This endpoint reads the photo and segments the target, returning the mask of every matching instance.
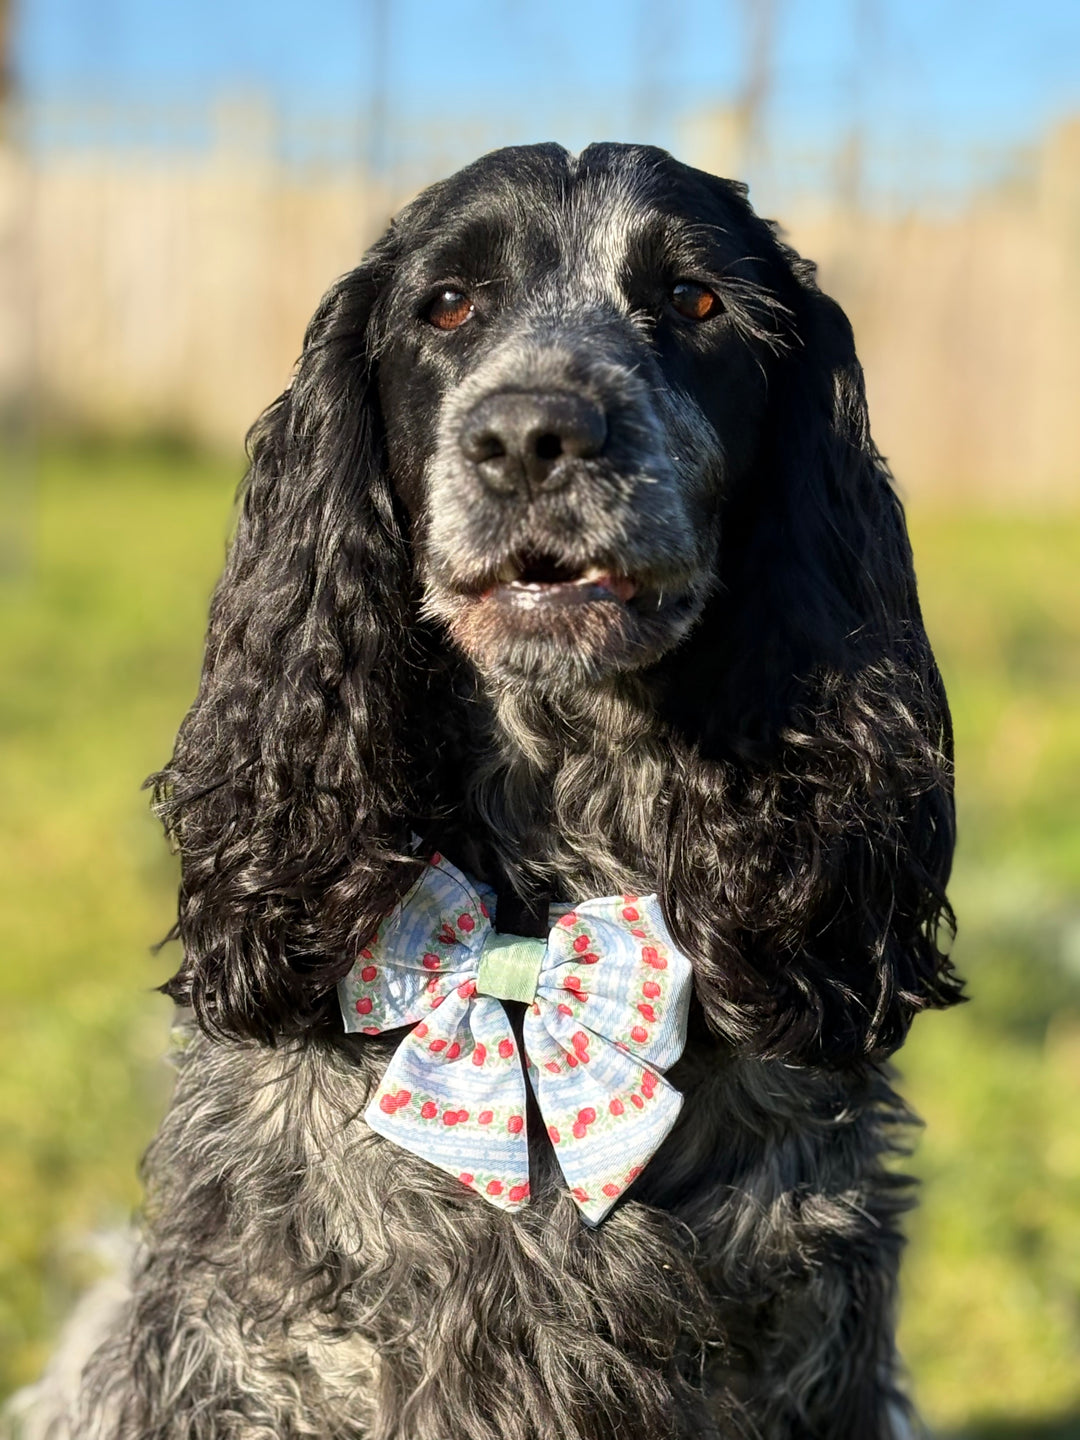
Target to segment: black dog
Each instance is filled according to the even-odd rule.
[[[908,1118],[882,1067],[919,1009],[956,1002],[960,987],[938,942],[953,842],[949,714],[918,606],[902,511],[872,439],[849,324],[736,185],[687,168],[655,149],[603,144],[574,157],[554,145],[498,151],[423,193],[319,306],[293,384],[254,427],[242,515],[213,605],[202,683],[157,794],[184,865],[177,930],[185,956],[168,992],[194,1011],[173,1106],[149,1155],[144,1247],[74,1399],[43,1381],[37,1415],[56,1414],[58,1434],[129,1440],[313,1437],[391,1440],[585,1440],[716,1436],[881,1440],[907,1432],[907,1408],[897,1389],[892,1310],[908,1183],[889,1166]],[[368,1129],[361,1115],[401,1036],[343,1035],[334,987],[437,848],[528,919],[552,902],[654,890],[696,985],[685,1054],[669,1075],[685,1101],[662,1149],[600,1226],[584,1227],[531,1108],[532,1203],[513,1216]]]

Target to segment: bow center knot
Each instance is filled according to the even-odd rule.
[[[527,1004],[533,1001],[536,995],[540,972],[547,948],[546,940],[490,931],[485,939],[479,963],[476,982],[477,993],[503,1000],[518,1001]]]

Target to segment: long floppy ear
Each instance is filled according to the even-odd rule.
[[[357,946],[400,895],[412,872],[406,853],[411,812],[406,631],[414,584],[409,550],[386,473],[372,361],[372,314],[392,260],[389,237],[328,292],[309,326],[294,383],[259,419],[249,435],[250,460],[235,537],[214,596],[200,687],[168,766],[154,779],[156,803],[183,862],[175,932],[185,948],[182,965],[165,989],[212,1032],[267,1041],[308,1028],[323,1013],[334,982],[351,964]]]
[[[698,989],[711,1024],[735,1041],[761,1053],[834,1063],[892,1049],[902,1041],[914,1012],[963,998],[939,937],[953,926],[945,894],[954,843],[951,725],[945,694],[922,622],[902,508],[870,434],[863,382],[849,324],[838,306],[819,292],[811,267],[798,260],[761,225],[792,320],[792,340],[770,380],[770,415],[759,464],[724,511],[719,592],[698,631],[678,657],[670,718],[703,757],[673,805],[665,894],[672,924],[698,962]]]

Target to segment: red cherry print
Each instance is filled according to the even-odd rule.
[[[624,1114],[624,1105],[621,1099],[617,1098],[613,1098],[609,1104],[609,1111],[614,1116],[618,1116]]]
[[[478,1116],[478,1124],[485,1125],[491,1123],[493,1116],[493,1112],[490,1110],[482,1110]]]
[[[471,932],[475,927],[475,923],[472,917],[466,913],[459,915],[457,923],[459,928],[466,933]]]
[[[538,1004],[534,1002],[530,1008],[531,1012],[534,1016],[538,1016],[540,1013],[540,1008]]]
[[[484,918],[489,918],[489,911],[485,903],[481,901],[480,906],[480,911]]]
[[[639,939],[646,939],[646,932],[639,928],[632,928],[630,933],[635,937]]]
[[[445,1039],[437,1038],[430,1043],[429,1050],[435,1053],[441,1053],[447,1046]]]
[[[424,968],[431,971],[438,970],[441,964],[440,957],[431,952],[426,952],[422,958],[422,964]]]
[[[361,958],[370,961],[373,957],[371,950],[367,948],[362,948],[360,952]]]
[[[474,1176],[467,1172],[461,1172],[458,1177],[460,1182],[468,1186],[474,1185]]]
[[[557,1008],[558,1013],[571,1017],[573,1016],[573,1011],[570,1006],[560,1002]]]
[[[571,1040],[576,1051],[580,1051],[586,1049],[589,1043],[589,1036],[583,1031],[579,1030],[572,1035]]]
[[[627,905],[622,910],[622,917],[628,921],[638,921],[640,917],[638,910],[631,905]]]
[[[654,968],[658,959],[658,953],[654,946],[643,946],[641,952],[642,962]]]
[[[442,862],[443,858],[440,852],[436,851],[432,854],[430,862],[432,866],[439,866]]]
[[[431,1101],[426,1101],[421,1108],[421,1116],[425,1119],[430,1119],[435,1117],[437,1113],[437,1107],[435,1103]]]
[[[585,1137],[587,1132],[586,1126],[579,1121],[573,1124],[572,1131],[575,1138],[580,1139]]]
[[[407,1105],[411,1099],[411,1093],[407,1090],[400,1090],[396,1097],[396,1108],[400,1109]]]
[[[573,992],[579,991],[581,987],[582,981],[580,976],[573,974],[566,977],[563,983],[566,990]]]
[[[579,1111],[577,1119],[581,1124],[588,1125],[594,1123],[596,1119],[596,1113],[594,1108],[588,1107]]]
[[[430,1002],[430,1008],[434,1010],[441,1006],[445,997],[435,994]]]
[[[638,1109],[643,1109],[645,1103],[641,1096],[635,1093],[630,1096],[631,1103]]]
[[[575,912],[570,911],[558,920],[557,924],[565,928],[570,928],[577,923],[577,916]]]
[[[553,1144],[560,1144],[560,1135],[558,1129],[552,1125],[548,1125],[548,1134]]]
[[[439,938],[441,942],[447,945],[451,945],[456,943],[456,936],[451,926],[444,923],[439,933]]]
[[[591,965],[598,963],[599,957],[596,953],[590,952],[586,952],[581,957],[582,962]]]
[[[656,1016],[652,1005],[644,1002],[639,1004],[637,1008],[639,1012],[648,1023],[656,1023]]]
[[[628,904],[633,904],[637,902],[640,896],[630,893],[624,893],[622,897],[624,902]]]
[[[457,988],[457,993],[460,998],[470,998],[475,994],[476,988],[475,982],[470,980],[459,984]]]
[[[513,1134],[517,1134],[522,1131],[524,1124],[524,1118],[519,1114],[513,1114],[508,1118],[507,1125],[507,1130]]]
[[[627,1174],[625,1183],[630,1184],[642,1173],[642,1166],[634,1166]]]
[[[379,1107],[385,1114],[391,1114],[395,1112],[397,1108],[396,1096],[385,1094],[380,1098]]]
[[[646,1071],[642,1077],[642,1082],[641,1086],[642,1092],[647,1099],[652,1097],[656,1087],[657,1079],[655,1075],[650,1071]]]
[[[361,971],[361,976],[362,980],[369,983],[377,977],[377,967],[373,965],[365,965]]]
[[[469,1112],[464,1109],[460,1109],[456,1112],[457,1116],[457,1123],[466,1123],[469,1119]]]
[[[371,1036],[380,1034],[378,1027],[372,1026],[362,1027],[362,1033]]]
[[[495,1196],[501,1195],[504,1187],[501,1181],[494,1179],[488,1183],[486,1189],[488,1194]]]
[[[581,935],[576,937],[573,943],[573,949],[579,953],[583,953],[589,949],[591,941],[587,935]]]
[[[545,1068],[549,1073],[556,1074],[560,1074],[560,1066],[558,1061],[552,1060],[545,1063]]]
[[[579,1058],[576,1054],[566,1053],[566,1063],[571,1068],[576,1068]]]
[[[454,1060],[460,1057],[461,1051],[460,1043],[454,1042],[447,1048],[446,1057],[449,1060]]]
[[[481,1043],[477,1043],[474,1048],[472,1056],[472,1063],[476,1066],[480,1066],[484,1064],[486,1059],[486,1047]]]
[[[611,1183],[607,1183],[602,1187],[604,1195],[613,1198],[619,1194],[620,1188],[618,1185]]]
[[[661,994],[661,988],[655,981],[645,981],[642,987],[642,992],[649,1000],[658,998]]]
[[[529,1185],[527,1183],[516,1185],[510,1188],[508,1197],[510,1201],[516,1203],[525,1199],[529,1193]]]
[[[631,1038],[638,1043],[644,1043],[648,1038],[648,1032],[643,1026],[634,1026],[631,1031]]]
[[[362,997],[356,1001],[355,1006],[357,1013],[365,1015],[371,1013],[373,1006],[372,1001],[370,997]]]
[[[428,1027],[426,1022],[421,1022],[416,1025],[414,1032],[418,1038],[424,1038],[428,1033]]]
[[[576,1199],[581,1202],[588,1202],[589,1198],[587,1192],[581,1187],[574,1187],[571,1192]]]
[[[443,1114],[442,1118],[444,1125],[452,1126],[458,1123],[458,1112],[455,1110],[446,1110]]]
[[[499,1056],[505,1059],[512,1057],[514,1051],[513,1042],[508,1039],[504,1039],[499,1042],[498,1050]]]
[[[439,982],[437,978],[432,978],[425,986],[425,992],[429,994],[437,994]]]

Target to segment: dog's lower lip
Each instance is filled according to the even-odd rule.
[[[637,583],[631,578],[593,567],[572,580],[542,581],[502,578],[481,592],[481,598],[488,598],[500,594],[517,603],[582,603],[594,600],[615,600],[624,604],[634,596],[638,588]]]

